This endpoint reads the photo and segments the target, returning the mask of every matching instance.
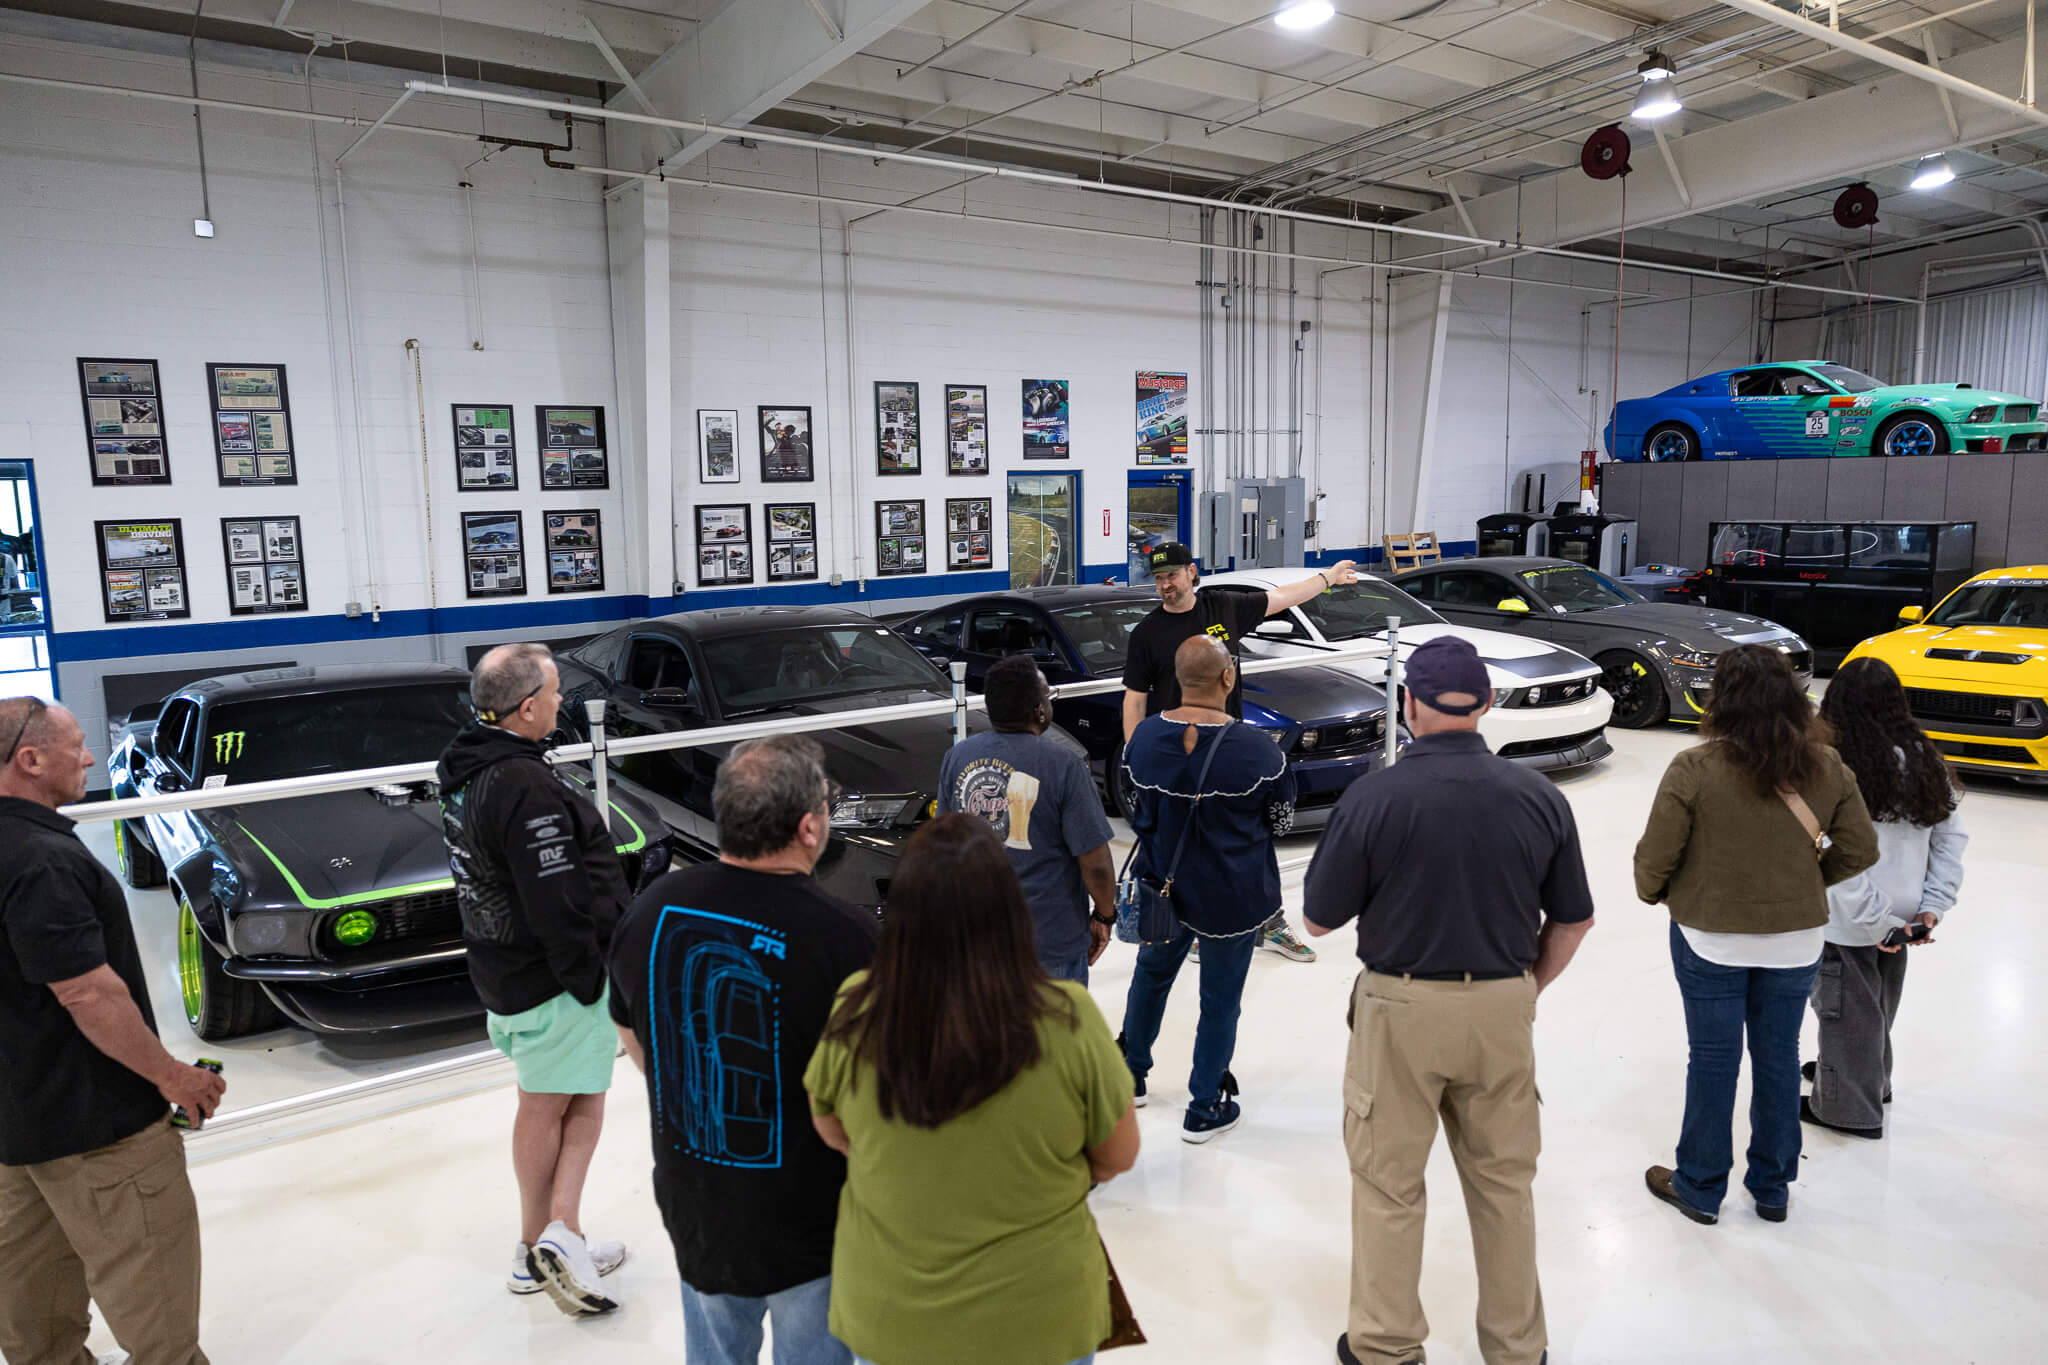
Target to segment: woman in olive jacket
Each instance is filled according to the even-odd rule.
[[[1829,734],[1779,652],[1748,644],[1720,654],[1702,732],[1705,742],[1677,756],[1665,773],[1634,859],[1636,889],[1643,902],[1667,904],[1671,917],[1670,952],[1684,1004],[1690,1052],[1676,1170],[1652,1165],[1645,1173],[1650,1192],[1697,1223],[1716,1223],[1732,1163],[1733,1106],[1745,1037],[1752,1062],[1751,1136],[1745,1182],[1763,1219],[1784,1221],[1801,1148],[1798,1032],[1822,952],[1828,915],[1826,888],[1876,864],[1878,840],[1854,776],[1829,744]]]

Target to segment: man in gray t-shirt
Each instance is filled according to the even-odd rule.
[[[941,764],[939,805],[942,812],[964,812],[986,819],[1002,838],[1033,917],[1038,959],[1052,977],[1087,984],[1088,968],[1107,945],[1115,916],[1114,866],[1108,845],[1113,834],[1083,757],[1044,736],[1051,723],[1052,691],[1029,656],[1006,656],[990,668],[983,686],[992,730],[954,745]]]

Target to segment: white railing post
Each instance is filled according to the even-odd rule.
[[[592,743],[591,766],[593,788],[600,816],[607,828],[611,827],[606,733],[604,723],[606,704],[604,699],[592,699],[584,703]]]
[[[950,664],[954,705],[954,735],[955,743],[963,742],[968,737],[967,715],[966,662],[954,659]]]
[[[1399,692],[1402,674],[1398,635],[1399,616],[1389,616],[1386,636],[1388,645],[1388,663],[1385,692],[1387,715],[1384,736],[1386,748],[1385,766],[1390,767],[1397,761],[1399,732],[1402,710]]]

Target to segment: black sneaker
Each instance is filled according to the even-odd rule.
[[[1205,1105],[1189,1104],[1185,1112],[1182,1136],[1184,1142],[1196,1144],[1205,1143],[1237,1126],[1241,1118],[1241,1106],[1226,1094],[1220,1094],[1214,1102]]]
[[[1348,1344],[1348,1333],[1339,1336],[1336,1345],[1336,1357],[1340,1365],[1363,1365]],[[1413,1361],[1404,1362],[1404,1365],[1424,1365],[1419,1358]],[[1547,1362],[1547,1351],[1543,1361]]]

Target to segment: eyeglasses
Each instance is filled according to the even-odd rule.
[[[536,696],[547,684],[543,681],[522,697],[506,710],[502,712],[478,709],[477,714],[480,720],[487,724],[495,724],[505,716],[517,714],[526,701]]]
[[[36,719],[48,709],[46,704],[41,698],[33,698],[21,724],[17,729],[9,746],[4,759],[0,759],[0,768],[10,763],[20,748],[27,729]]]

